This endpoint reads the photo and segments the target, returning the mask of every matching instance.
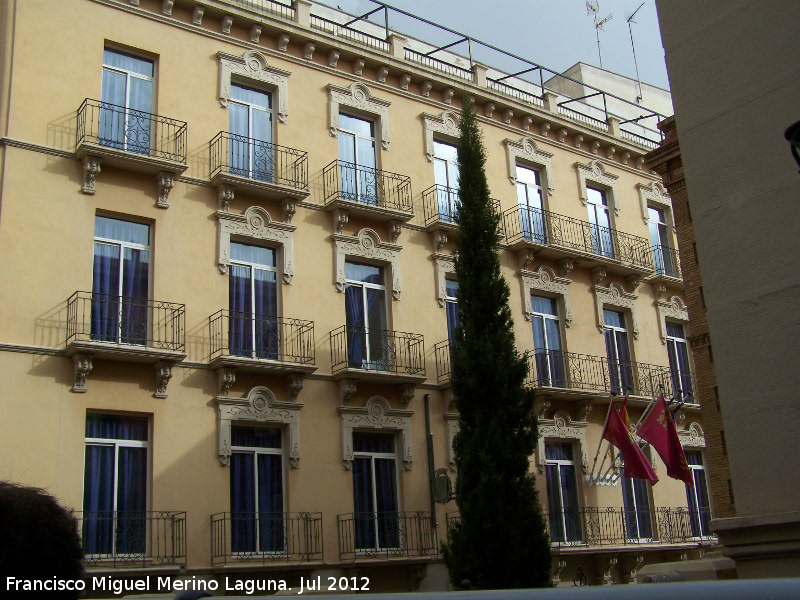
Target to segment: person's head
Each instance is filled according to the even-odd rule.
[[[84,574],[82,559],[84,555],[75,516],[71,511],[64,508],[49,494],[43,490],[0,481],[0,584],[5,590],[3,597],[13,597],[25,593],[5,588],[7,576],[19,579],[40,580],[46,579],[73,580],[81,579]],[[79,598],[80,592],[74,591],[44,592],[45,597],[60,598]],[[31,593],[26,593],[25,597],[32,597]]]

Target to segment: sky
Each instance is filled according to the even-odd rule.
[[[579,61],[600,66],[593,17],[588,13],[585,0],[445,0],[388,0],[387,4],[431,21],[534,62],[559,73]],[[636,74],[627,19],[639,6],[643,0],[592,0],[599,3],[599,18],[612,17],[599,33],[603,68],[634,78]],[[658,23],[655,0],[644,0],[644,5],[635,16],[632,28],[640,78],[644,82],[668,89],[669,85]],[[443,45],[455,41],[456,37],[390,12],[388,24],[391,28],[424,40]],[[360,16],[378,6],[369,0],[321,0],[326,4]],[[520,70],[524,68],[518,63],[502,64],[503,59],[473,46],[473,56],[477,60],[505,70]],[[467,53],[466,43],[452,49],[463,54]],[[382,24],[384,17],[382,12],[372,18]]]

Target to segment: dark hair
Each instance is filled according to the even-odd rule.
[[[5,589],[7,576],[19,579],[43,580],[56,578],[60,580],[78,580],[83,578],[84,572],[82,561],[84,554],[74,512],[61,506],[50,494],[43,490],[0,481],[0,583]],[[46,597],[57,598],[79,598],[80,591],[65,591],[45,592]],[[14,588],[6,590],[2,597],[31,597],[30,592],[24,593],[19,587],[15,594]]]

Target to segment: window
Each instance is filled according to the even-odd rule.
[[[146,516],[149,461],[149,426],[147,417],[137,417],[88,413],[86,417],[85,434],[85,459],[82,538],[86,554],[98,558],[126,555],[144,555],[147,551],[147,521]]]
[[[280,359],[280,346],[278,316],[276,253],[273,249],[233,242],[230,244],[231,258],[229,284],[229,307],[230,311],[229,340],[231,355],[265,359]]]
[[[660,275],[665,275],[673,277],[677,276],[677,266],[674,254],[672,251],[669,239],[668,227],[666,223],[665,213],[664,209],[648,207],[649,227],[654,256],[656,273]]]
[[[440,220],[453,223],[457,215],[459,196],[458,197],[459,180],[458,150],[456,146],[433,140],[434,153],[433,160],[439,216]]]
[[[604,331],[612,394],[623,394],[633,387],[632,364],[624,313],[603,309],[605,325]]]
[[[549,513],[549,525],[551,541],[561,543],[579,543],[582,539],[581,522],[578,502],[577,481],[572,445],[568,443],[545,443],[546,463],[546,482]]]
[[[631,479],[627,477],[623,473],[621,477],[625,516],[626,535],[628,540],[653,540],[652,512],[649,495],[648,484],[646,480],[635,478]]]
[[[533,330],[534,348],[538,385],[548,387],[562,387],[566,385],[565,377],[564,356],[562,350],[560,328],[556,302],[553,298],[531,295],[531,305],[532,311],[531,318]]]
[[[689,364],[688,344],[684,332],[683,326],[676,323],[666,322],[667,336],[667,345],[673,393],[678,395],[682,398],[686,396],[693,396],[693,390],[692,377]]]
[[[105,49],[103,56],[103,70],[99,135],[100,144],[139,154],[149,155],[151,147],[151,122],[153,106],[154,62],[113,50]]]
[[[233,426],[231,434],[230,493],[231,497],[231,548],[234,553],[285,552],[285,529],[284,524],[282,431],[278,428]]]
[[[445,306],[447,319],[448,340],[452,346],[454,340],[455,330],[460,321],[458,309],[457,297],[459,288],[458,281],[450,279],[445,279]]]
[[[345,270],[346,281],[345,290],[345,297],[348,355],[348,361],[351,368],[378,370],[390,370],[391,366],[387,329],[386,291],[383,268],[375,266],[346,261]]]
[[[273,174],[275,157],[272,145],[272,99],[269,93],[231,83],[230,91],[229,114],[230,141],[229,150],[230,170],[233,174],[264,181],[270,181]]]
[[[685,455],[693,477],[693,486],[686,486],[687,502],[692,533],[693,537],[710,536],[710,524],[711,514],[703,459],[701,451],[686,451]]]
[[[148,339],[148,305],[150,246],[150,227],[146,225],[97,215],[95,221],[94,257],[92,299],[91,336],[92,341],[145,345]]]
[[[605,192],[594,188],[588,187],[587,192],[589,220],[592,243],[594,253],[609,258],[615,258],[613,234],[611,227],[608,204]]]
[[[395,443],[393,434],[353,432],[354,455],[353,460],[353,481],[356,550],[377,550],[400,547],[396,475]]]
[[[548,243],[543,208],[543,194],[540,173],[536,170],[516,165],[516,185],[520,214],[521,231],[524,239],[542,244]]]
[[[375,127],[371,121],[343,114],[340,114],[338,135],[341,187],[341,195],[343,199],[364,204],[377,205],[379,200],[378,196],[376,162]]]

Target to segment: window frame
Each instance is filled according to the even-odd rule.
[[[648,542],[654,541],[654,519],[652,497],[652,485],[648,485],[647,480],[640,480],[645,487],[645,499],[646,506],[643,508],[639,506],[640,502],[640,489],[634,482],[638,480],[627,478],[623,471],[620,475],[623,500],[624,522],[626,529],[626,536],[627,540],[637,543]],[[642,536],[641,517],[643,511],[647,516],[647,522],[650,529],[650,536]],[[633,512],[636,524],[636,536],[632,536],[628,522],[631,512]],[[628,506],[628,495],[625,486],[629,486],[633,503],[633,507]]]
[[[125,117],[124,122],[125,126],[122,135],[122,144],[118,149],[124,152],[131,152],[149,157],[153,150],[153,141],[151,133],[152,122],[148,122],[149,144],[147,148],[147,153],[141,152],[143,148],[133,149],[129,147],[128,125],[129,111],[144,112],[149,116],[156,114],[156,83],[157,63],[154,57],[149,57],[113,46],[104,46],[103,52],[101,78],[101,105],[106,104],[114,106],[120,106],[124,109]],[[118,105],[111,102],[102,101],[103,93],[105,87],[103,83],[106,71],[119,74],[125,76],[125,99],[123,105]],[[131,78],[151,82],[150,111],[141,111],[131,107]],[[145,75],[106,63],[105,58],[106,51],[125,57],[143,61],[152,65],[153,75],[149,76]],[[108,145],[113,148],[117,147],[112,139]],[[103,119],[101,115],[101,124]]]
[[[536,293],[540,290],[530,290],[531,310],[530,316],[534,346],[534,355],[536,362],[538,382],[546,387],[566,387],[565,349],[563,341],[565,337],[560,314],[560,304],[558,297]],[[542,298],[552,301],[555,309],[555,315],[538,312],[533,308],[533,297]],[[544,352],[537,352],[534,330],[536,318],[542,320],[542,330],[545,342]],[[558,334],[558,349],[550,348],[547,326],[547,321],[555,321]],[[546,382],[541,375],[541,355],[546,356],[548,372],[548,378]],[[560,363],[562,380],[559,386],[557,372],[554,373],[556,360]],[[560,359],[556,357],[560,353]]]
[[[547,458],[545,454],[544,465],[546,475],[548,466],[555,466],[558,478],[557,485],[558,496],[560,503],[558,510],[560,515],[561,535],[564,539],[555,541],[558,545],[574,546],[584,544],[584,533],[582,524],[580,503],[581,497],[579,488],[581,479],[577,474],[574,445],[571,441],[557,440],[551,440],[544,443],[545,453],[548,445],[568,445],[572,450],[572,460]],[[577,505],[577,524],[580,530],[578,539],[568,539],[568,529],[565,517],[564,498],[564,486],[561,471],[562,466],[571,467],[575,480],[575,498]],[[548,517],[551,521],[550,528],[552,530],[552,515],[554,507],[549,506],[549,488],[552,482],[545,476],[546,495],[548,499]]]
[[[692,487],[686,486],[687,500],[687,509],[690,513],[690,525],[694,539],[702,539],[713,535],[709,528],[711,516],[711,496],[708,486],[708,482],[705,458],[701,449],[698,448],[686,451],[684,448],[685,453],[693,453],[699,456],[701,464],[697,465],[687,460],[687,462],[692,474],[693,483]],[[708,501],[707,506],[701,508],[697,494],[697,489],[698,481],[696,475],[697,471],[703,471],[703,482],[705,486],[706,497]],[[696,526],[692,516],[689,498],[691,492],[698,512]],[[706,519],[700,511],[705,511]],[[694,535],[695,531],[699,531],[699,535]]]
[[[345,292],[349,286],[360,287],[362,290],[371,289],[383,292],[383,314],[386,325],[385,331],[392,331],[390,304],[388,296],[387,275],[385,265],[368,262],[363,262],[355,261],[348,257],[345,260]],[[380,269],[383,282],[383,284],[379,284],[349,279],[346,274],[348,264],[374,267]],[[364,318],[365,339],[366,339],[365,349],[366,357],[361,361],[371,365],[373,362],[370,356],[370,331],[368,315],[367,294],[363,291],[361,295]],[[345,311],[347,315],[347,306],[345,306]],[[351,360],[348,355],[348,362]]]
[[[682,383],[687,377],[693,388],[687,391],[681,388],[681,401],[688,395],[694,398],[693,380],[691,358],[692,357],[691,348],[683,323],[672,321],[666,321],[665,324],[666,341],[668,357],[668,362],[670,366],[670,375],[674,381],[676,377],[672,370],[673,363],[678,370],[677,377]],[[685,348],[686,354],[686,364],[688,372],[681,372],[677,344],[682,343]],[[669,333],[669,325],[677,326],[681,328],[682,337],[678,337],[674,336]]]

